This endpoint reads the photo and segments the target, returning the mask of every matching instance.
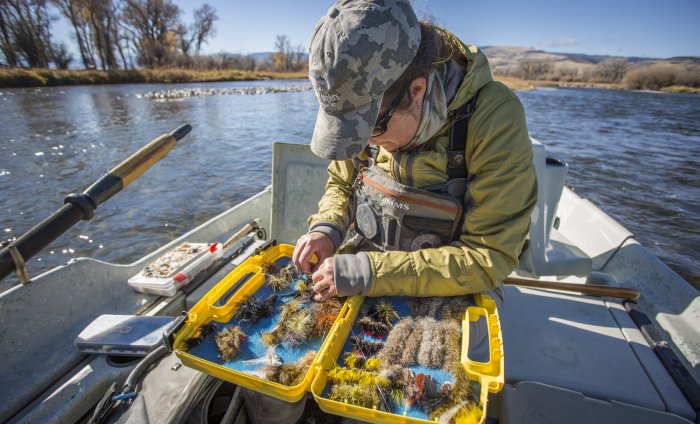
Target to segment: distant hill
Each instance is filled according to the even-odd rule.
[[[481,48],[487,57],[494,73],[508,74],[510,70],[517,68],[521,62],[528,60],[535,60],[553,63],[556,68],[566,67],[575,68],[584,71],[591,68],[595,65],[610,59],[623,59],[633,66],[637,65],[659,63],[659,62],[700,64],[700,57],[676,57],[664,59],[658,58],[648,58],[602,55],[590,55],[575,53],[553,53],[531,48],[504,46],[486,46]]]
[[[257,52],[245,54],[236,53],[220,52],[219,54],[225,54],[235,56],[247,56],[256,60],[257,61],[267,61],[275,52]],[[308,54],[304,53],[303,56],[304,60],[308,60]]]
[[[553,84],[575,86],[593,86],[598,87],[659,90],[665,87],[671,87],[678,92],[700,91],[700,57],[645,58],[604,55],[591,55],[576,53],[555,53],[531,48],[507,46],[486,46],[481,48],[487,57],[493,74],[500,78],[507,78],[524,81],[546,81]],[[273,52],[254,52],[246,55],[223,53],[221,55],[229,55],[228,64],[239,62],[244,65],[239,69],[246,69],[252,65],[258,70],[269,70]],[[304,64],[309,60],[306,52],[297,64]]]
[[[609,59],[623,59],[631,64],[664,62],[677,63],[687,63],[700,64],[700,57],[693,57],[689,56],[681,57],[675,57],[663,59],[659,58],[650,58],[630,57],[603,55],[591,55],[576,53],[553,53],[531,48],[506,46],[485,46],[481,48],[488,58],[492,68],[512,66],[517,66],[522,60],[541,60],[564,64],[594,65]],[[268,60],[274,52],[254,52],[243,56],[249,56],[258,61]],[[308,60],[308,54],[304,54],[305,60]]]
[[[255,53],[251,53],[247,55],[253,58],[257,61],[265,61],[269,59],[272,56],[273,52],[257,52]]]

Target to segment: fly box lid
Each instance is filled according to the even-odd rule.
[[[163,331],[171,324],[174,318],[166,316],[110,315],[106,314],[98,317],[81,332],[75,339],[75,344],[79,352],[115,355],[142,356],[147,354],[161,344]]]

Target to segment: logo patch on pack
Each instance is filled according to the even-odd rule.
[[[394,207],[398,209],[401,209],[406,211],[410,210],[410,208],[408,204],[400,202],[390,197],[386,196],[382,196],[381,199],[381,203],[384,205],[389,205]]]

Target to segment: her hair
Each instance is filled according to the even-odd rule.
[[[382,102],[384,105],[395,104],[401,96],[401,99],[398,104],[399,109],[407,109],[412,102],[412,95],[408,89],[411,81],[422,76],[427,78],[433,68],[450,60],[454,60],[466,67],[466,58],[459,54],[460,48],[459,41],[451,34],[442,28],[429,22],[420,21],[421,33],[421,41],[418,51],[409,66],[399,78],[386,91]]]

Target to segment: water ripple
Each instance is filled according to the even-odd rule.
[[[231,88],[184,88],[163,90],[147,92],[142,95],[137,95],[137,98],[142,98],[160,100],[180,100],[192,97],[219,95],[256,95],[295,92],[310,91],[313,87],[310,85],[273,86],[269,87],[253,87]]]

